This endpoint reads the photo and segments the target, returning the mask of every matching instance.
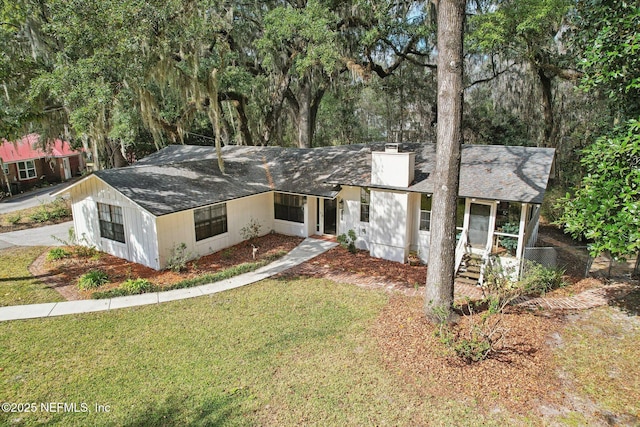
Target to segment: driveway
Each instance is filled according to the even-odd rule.
[[[69,185],[69,181],[64,183],[54,185],[39,189],[34,190],[3,199],[0,203],[0,214],[2,214],[38,206],[41,204],[51,202],[56,199],[49,194],[61,189],[65,186]]]
[[[63,223],[36,228],[5,233],[0,233],[0,249],[4,249],[16,246],[60,246],[63,244],[56,240],[52,236],[68,241],[68,230],[73,227],[73,222],[69,221]]]

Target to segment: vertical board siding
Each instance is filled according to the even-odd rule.
[[[271,193],[266,193],[225,202],[227,206],[227,232],[217,236],[212,237],[196,242],[195,232],[194,209],[184,211],[162,216],[157,218],[157,226],[159,257],[159,264],[161,268],[165,268],[169,260],[179,245],[184,243],[186,247],[186,253],[194,258],[210,254],[239,243],[245,240],[241,229],[247,227],[252,219],[260,223],[260,235],[265,235],[274,229],[273,210],[273,197]]]
[[[82,244],[95,247],[99,250],[113,255],[157,269],[159,268],[156,233],[155,217],[141,208],[95,177],[91,177],[78,183],[71,191],[71,197],[75,234]],[[100,237],[97,203],[111,204],[122,208],[126,244],[105,239]]]

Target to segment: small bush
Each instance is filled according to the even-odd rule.
[[[169,259],[167,261],[166,267],[171,270],[175,272],[180,272],[186,269],[186,265],[189,260],[193,257],[192,254],[187,252],[186,249],[187,249],[186,245],[183,241],[182,243],[173,246]]]
[[[545,267],[540,264],[530,261],[525,261],[523,278],[518,282],[518,286],[522,288],[524,293],[532,295],[540,295],[557,288],[561,287],[565,285],[563,278],[564,270],[556,268],[549,268]]]
[[[16,225],[22,218],[22,216],[18,213],[14,214],[11,214],[6,217],[6,221],[12,225]]]
[[[337,240],[340,245],[345,248],[351,253],[356,253],[356,247],[355,243],[357,239],[354,229],[350,229],[347,234],[342,234],[337,237]]]
[[[260,222],[252,217],[248,224],[241,228],[240,232],[243,239],[246,240],[250,240],[259,237],[262,225],[261,226]]]
[[[151,292],[155,290],[155,286],[146,279],[140,278],[136,279],[130,279],[124,282],[120,287],[122,289],[129,295],[141,294],[144,293]]]
[[[83,290],[93,289],[99,287],[108,282],[108,278],[107,274],[103,271],[99,270],[92,270],[82,276],[78,280],[78,289]]]
[[[49,251],[46,258],[49,261],[59,260],[68,257],[72,254],[63,248],[61,248],[57,247],[59,248],[54,248]]]

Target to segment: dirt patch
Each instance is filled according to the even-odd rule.
[[[55,261],[46,261],[46,253],[42,254],[29,268],[30,272],[50,287],[57,290],[60,294],[68,300],[91,299],[91,292],[78,290],[76,285],[79,277],[90,270],[98,269],[106,272],[109,278],[109,283],[98,290],[103,291],[117,287],[123,282],[129,279],[144,278],[161,288],[188,279],[254,260],[251,243],[247,241],[188,263],[186,269],[179,273],[168,270],[158,271],[102,252],[98,258],[89,258],[73,257]],[[256,261],[280,251],[288,252],[297,246],[303,239],[298,237],[286,236],[278,234],[269,234],[253,241],[258,250]]]
[[[490,411],[505,409],[520,414],[535,412],[543,401],[547,404],[561,401],[560,384],[553,369],[553,355],[547,342],[563,321],[563,317],[545,313],[513,312],[501,315],[502,326],[509,330],[504,348],[497,354],[484,361],[467,364],[453,354],[435,335],[436,327],[425,320],[422,311],[423,300],[417,296],[413,298],[395,294],[382,312],[372,329],[372,333],[390,370],[402,375],[405,382],[416,384],[415,391],[427,397],[436,396],[458,400],[471,400]]]

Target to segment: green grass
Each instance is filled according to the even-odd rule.
[[[210,296],[151,306],[56,318],[0,323],[0,402],[75,402],[88,404],[89,413],[64,413],[0,414],[0,425],[230,425],[505,425],[501,414],[484,415],[472,402],[420,397],[398,372],[385,366],[368,329],[387,302],[387,294],[316,279],[287,281],[273,280]],[[111,407],[109,413],[94,413],[95,403]]]
[[[640,418],[640,364],[638,358],[640,354],[640,320],[636,317],[625,314],[613,308],[607,307],[584,312],[579,319],[568,327],[562,335],[565,342],[557,351],[558,362],[571,374],[571,378],[578,388],[575,392],[584,394],[594,401],[601,409],[618,414],[628,414]]]
[[[46,250],[42,247],[21,247],[19,248],[11,248],[0,251],[0,306],[19,305],[61,301],[65,300],[55,290],[48,288],[32,276],[28,270],[29,265],[41,254]]]

